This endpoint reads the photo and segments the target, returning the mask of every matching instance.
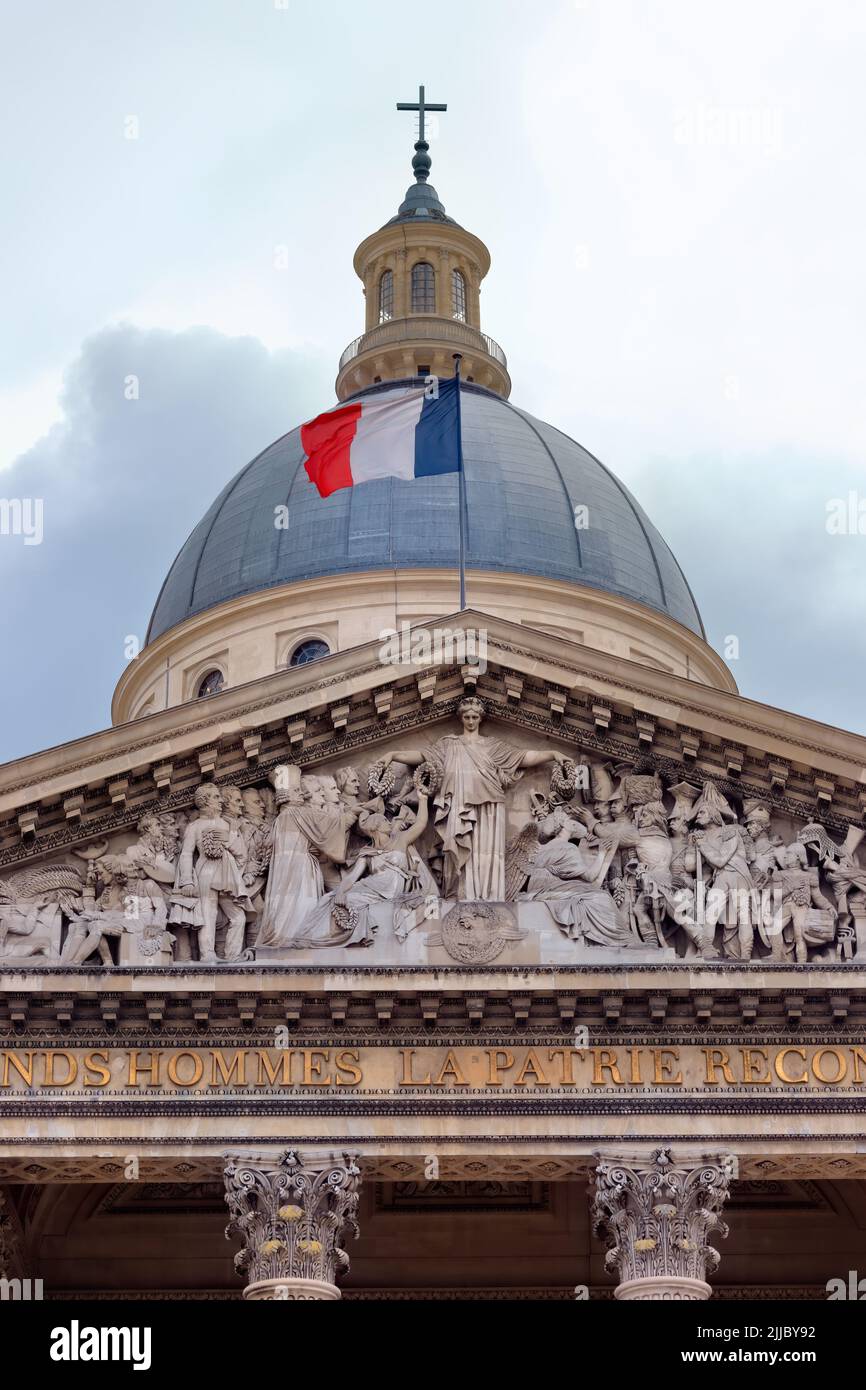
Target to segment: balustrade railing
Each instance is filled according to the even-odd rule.
[[[486,353],[507,370],[507,360],[505,354],[497,342],[488,335],[473,327],[459,321],[430,316],[412,316],[383,323],[357,338],[349,344],[340,357],[339,366],[340,371],[362,352],[384,347],[404,341],[423,339],[445,341]]]

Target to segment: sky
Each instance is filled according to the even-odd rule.
[[[575,437],[629,485],[677,555],[699,603],[711,644],[726,656],[743,695],[866,733],[866,397],[863,132],[866,127],[866,8],[857,0],[700,0],[439,0],[434,13],[386,0],[45,0],[0,2],[0,133],[5,215],[0,226],[0,659],[0,761],[106,727],[112,692],[177,549],[224,483],[273,439],[331,404],[338,354],[363,328],[363,296],[351,265],[355,245],[396,211],[411,177],[413,118],[394,109],[426,85],[428,99],[449,104],[431,129],[432,181],[450,214],[485,240],[494,261],[482,291],[482,325],[507,351],[514,402]]]

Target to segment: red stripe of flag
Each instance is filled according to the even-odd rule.
[[[362,412],[362,405],[357,403],[323,413],[301,427],[301,442],[306,455],[305,466],[310,481],[315,484],[321,497],[326,497],[335,491],[353,485],[350,463],[350,450]]]

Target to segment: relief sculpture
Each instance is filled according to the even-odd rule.
[[[0,962],[82,967],[329,961],[425,964],[652,959],[784,963],[861,960],[866,951],[866,869],[857,856],[866,831],[852,826],[841,841],[814,819],[782,816],[754,794],[740,798],[709,780],[664,778],[653,768],[582,759],[578,748],[526,747],[500,730],[482,733],[485,707],[474,695],[459,703],[458,726],[352,764],[306,772],[287,762],[244,788],[207,781],[196,787],[189,812],[149,810],[122,839],[100,840],[0,877]]]

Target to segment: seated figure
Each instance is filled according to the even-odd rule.
[[[610,947],[624,947],[641,945],[631,931],[626,917],[607,890],[599,886],[599,876],[608,853],[608,847],[602,843],[594,851],[586,848],[587,830],[563,807],[559,807],[537,822],[539,846],[534,856],[526,892],[520,895],[524,900],[545,902],[554,919],[568,937]]]

